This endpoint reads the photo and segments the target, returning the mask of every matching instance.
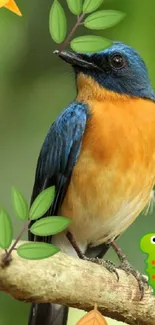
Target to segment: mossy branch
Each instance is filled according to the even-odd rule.
[[[12,260],[10,264],[4,267],[2,262],[4,253],[4,250],[0,250],[0,290],[6,292],[15,298],[27,302],[34,302],[38,303],[51,302],[63,304],[81,309],[88,310],[92,309],[96,302],[99,309],[103,314],[117,320],[121,320],[132,325],[155,325],[155,298],[152,294],[152,288],[147,288],[143,298],[140,302],[140,296],[137,282],[133,276],[127,276],[124,271],[118,270],[120,277],[119,283],[116,279],[115,275],[108,272],[104,267],[85,261],[68,256],[62,253],[58,253],[50,258],[36,261],[26,260],[19,257],[15,251],[12,252]]]

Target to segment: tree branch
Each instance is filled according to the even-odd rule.
[[[151,288],[147,289],[143,298],[141,302],[137,281],[131,276],[127,276],[124,271],[118,270],[121,279],[117,282],[115,275],[108,272],[104,267],[85,261],[68,256],[62,253],[59,253],[50,258],[36,261],[26,260],[19,257],[15,250],[12,254],[12,260],[10,264],[4,268],[2,262],[4,251],[0,250],[0,290],[5,291],[15,298],[27,302],[37,302],[35,303],[51,302],[63,304],[81,309],[88,310],[92,309],[97,302],[99,310],[106,316],[123,321],[131,325],[155,325],[155,298],[152,294]]]

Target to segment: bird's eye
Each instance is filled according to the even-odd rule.
[[[120,54],[113,54],[110,58],[110,64],[112,68],[116,69],[120,69],[124,67],[125,63],[124,57]]]
[[[152,236],[150,240],[152,244],[155,244],[155,236]]]

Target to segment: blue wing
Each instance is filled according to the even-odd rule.
[[[88,111],[88,106],[82,103],[77,102],[73,102],[69,107],[65,109],[55,122],[51,126],[43,144],[38,160],[35,179],[31,201],[31,205],[35,199],[41,191],[50,186],[55,185],[56,193],[54,201],[49,211],[48,210],[48,215],[57,215],[58,210],[61,205],[69,184],[72,172],[78,158],[80,151],[82,142],[82,138],[86,127],[87,120],[89,116]],[[29,231],[29,240],[34,240],[34,236]],[[49,238],[43,238],[42,240],[48,241],[52,240]]]

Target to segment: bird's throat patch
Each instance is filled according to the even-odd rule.
[[[76,99],[83,102],[88,103],[89,100],[105,101],[107,99],[113,101],[121,100],[126,101],[130,98],[128,95],[122,94],[116,93],[118,92],[111,91],[105,88],[95,81],[91,76],[88,76],[82,73],[79,73],[78,77],[77,75],[77,83],[78,95]]]

